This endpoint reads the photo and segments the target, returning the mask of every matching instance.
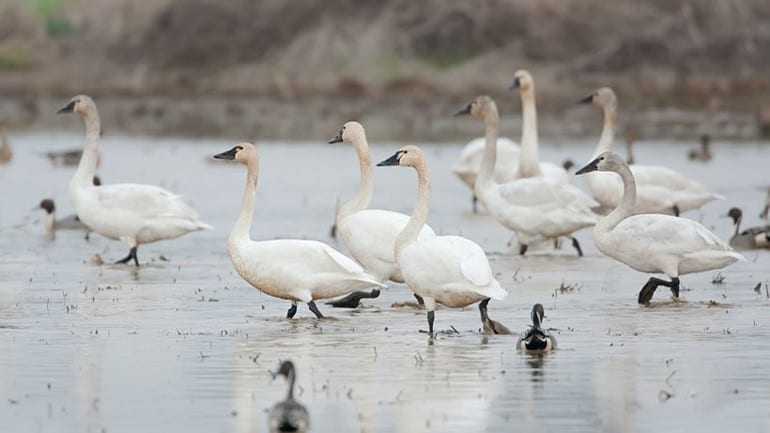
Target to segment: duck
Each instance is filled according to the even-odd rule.
[[[171,240],[192,232],[213,228],[199,219],[197,212],[183,201],[181,197],[157,186],[140,184],[116,184],[96,186],[92,184],[101,150],[100,135],[100,120],[96,105],[88,95],[76,95],[58,113],[78,113],[85,123],[86,131],[86,139],[79,165],[69,185],[70,195],[77,215],[81,221],[93,231],[107,238],[124,242],[130,249],[128,255],[115,264],[125,264],[133,260],[135,266],[139,267],[138,246],[164,240]]]
[[[256,147],[251,143],[243,142],[227,151],[214,155],[215,159],[235,161],[245,166],[247,171],[246,182],[241,212],[227,242],[228,254],[237,273],[254,288],[270,296],[292,302],[286,316],[290,320],[297,313],[297,303],[306,303],[313,314],[319,319],[324,317],[316,305],[316,300],[340,297],[353,291],[374,287],[385,287],[374,276],[366,272],[358,263],[322,242],[313,240],[283,239],[255,241],[249,237],[255,206],[255,198],[259,173],[259,157]]]
[[[684,212],[699,208],[712,201],[725,198],[720,195],[709,192],[703,185],[671,169],[660,166],[647,166],[634,164],[629,167],[637,183],[638,192],[637,203],[639,213],[660,213],[678,216]],[[614,91],[608,87],[602,87],[579,101],[583,104],[592,104],[602,109],[604,116],[604,126],[593,157],[612,150],[617,119],[617,98]],[[593,173],[587,177],[587,184],[594,198],[607,210],[616,208],[620,204],[623,193],[622,181],[617,175],[610,173]]]
[[[707,162],[711,160],[713,156],[711,152],[711,136],[708,134],[703,134],[700,138],[700,149],[691,149],[688,153],[688,159],[695,161]]]
[[[0,127],[0,166],[9,163],[13,158],[13,152],[7,137],[6,131],[4,127]]]
[[[483,249],[473,241],[460,236],[443,236],[421,237],[420,234],[428,218],[431,186],[430,173],[423,151],[418,146],[408,145],[401,148],[389,158],[377,164],[379,167],[390,166],[411,167],[416,171],[418,180],[418,200],[408,223],[399,234],[395,242],[394,251],[403,277],[409,289],[423,299],[428,321],[428,333],[433,339],[436,303],[452,308],[462,308],[478,302],[482,317],[488,317],[487,308],[490,299],[501,300],[507,296],[507,291],[503,289],[492,273],[488,259]],[[486,152],[491,151],[488,146]]]
[[[544,308],[542,304],[536,302],[531,311],[532,326],[518,339],[516,346],[518,350],[533,353],[544,353],[556,349],[557,345],[555,337],[550,334],[540,326],[544,319]]]
[[[45,213],[43,220],[43,225],[47,236],[53,238],[55,235],[56,231],[63,230],[84,231],[86,240],[90,240],[90,229],[84,224],[80,220],[77,215],[73,214],[67,216],[59,219],[55,218],[56,205],[53,199],[49,198],[45,198],[39,203],[38,208],[42,209]],[[97,186],[101,185],[101,180],[98,176],[94,176],[93,181],[93,185]]]
[[[464,146],[459,158],[451,170],[472,192],[472,210],[474,214],[478,213],[478,199],[473,191],[476,179],[481,166],[481,162],[486,141],[484,137],[479,137],[470,141]],[[495,179],[502,183],[514,180],[519,160],[520,147],[516,142],[506,137],[499,137],[498,142],[498,164],[495,168]]]
[[[762,211],[759,216],[761,218],[770,221],[770,188],[768,188],[766,195],[765,204]]]
[[[476,194],[493,217],[506,228],[516,233],[519,243],[519,255],[525,255],[529,245],[545,241],[557,242],[559,237],[569,237],[579,256],[583,255],[582,249],[574,233],[581,229],[592,226],[599,220],[590,208],[599,206],[591,197],[573,185],[543,176],[521,178],[505,184],[500,184],[495,181],[492,175],[496,162],[496,141],[499,116],[495,102],[488,96],[479,96],[457,113],[468,115],[477,120],[484,122],[486,130],[487,144],[481,171],[475,185]]]
[[[366,271],[382,283],[389,281],[404,283],[398,263],[394,255],[396,238],[409,221],[409,216],[393,211],[368,208],[372,199],[374,184],[369,147],[364,127],[358,121],[348,121],[328,143],[342,143],[351,144],[356,151],[360,173],[360,182],[358,190],[354,197],[340,206],[336,214],[336,233],[349,253]],[[337,303],[328,303],[333,306],[354,307],[362,297],[372,297],[361,293],[351,293],[349,299],[344,299]],[[434,231],[429,225],[424,225],[419,234],[419,239],[436,236]]]
[[[662,214],[639,214],[636,207],[637,192],[634,174],[624,160],[614,152],[602,152],[575,174],[580,175],[598,171],[618,174],[623,184],[623,193],[621,203],[594,227],[593,236],[595,243],[600,252],[640,272],[651,274],[663,274],[669,277],[670,281],[651,276],[638,294],[638,304],[648,305],[658,287],[662,285],[670,288],[675,300],[679,298],[681,276],[688,274],[720,269],[745,258],[701,224],[693,220]]]
[[[544,177],[560,183],[570,183],[570,177],[567,171],[562,166],[552,163],[539,161],[539,138],[538,134],[535,83],[531,74],[526,70],[519,70],[514,73],[514,78],[509,90],[513,91],[518,90],[520,94],[522,109],[522,120],[521,153],[517,170],[512,179],[502,183],[507,183],[516,179],[534,177]]]
[[[729,242],[732,247],[739,250],[766,249],[770,249],[770,225],[752,227],[741,231],[740,227],[742,220],[743,214],[740,208],[734,207],[728,211],[727,217],[731,218],[735,227],[735,231]]]
[[[278,371],[272,373],[273,377],[284,376],[288,383],[288,388],[286,397],[284,400],[277,403],[271,408],[268,418],[268,427],[270,433],[303,433],[308,431],[310,427],[310,417],[308,412],[304,405],[294,399],[294,390],[296,379],[296,369],[292,362],[287,360],[282,362],[279,367]]]

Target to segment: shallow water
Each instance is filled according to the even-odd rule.
[[[273,382],[269,373],[281,359],[293,359],[298,367],[299,399],[309,407],[314,432],[458,432],[530,430],[549,432],[639,431],[762,432],[770,431],[770,318],[766,284],[770,278],[770,253],[747,253],[748,261],[723,270],[724,284],[711,284],[715,272],[683,277],[683,302],[674,304],[662,287],[650,308],[638,307],[635,296],[647,277],[599,255],[588,232],[578,234],[588,257],[577,260],[570,248],[519,258],[505,246],[509,236],[488,217],[469,214],[469,193],[449,171],[459,146],[426,146],[434,181],[431,224],[442,233],[462,234],[480,243],[489,252],[493,268],[512,295],[490,305],[490,315],[515,330],[526,327],[532,303],[542,302],[561,349],[543,358],[517,354],[512,337],[481,337],[477,309],[438,310],[436,324],[440,330],[456,329],[458,333],[440,335],[433,344],[417,330],[426,328],[424,312],[390,305],[411,299],[405,288],[397,285],[356,311],[320,308],[333,319],[318,321],[302,306],[295,321],[282,319],[288,306],[256,291],[234,274],[223,245],[240,207],[244,176],[242,168],[212,163],[206,158],[235,144],[219,140],[184,140],[105,137],[106,153],[100,173],[105,182],[143,182],[161,185],[184,195],[216,229],[140,248],[141,267],[90,264],[89,258],[97,253],[110,262],[127,254],[124,245],[95,236],[88,242],[77,232],[61,232],[54,241],[43,239],[38,212],[29,210],[45,196],[57,199],[61,215],[68,213],[67,184],[74,168],[52,168],[41,152],[81,145],[77,135],[43,134],[11,137],[17,158],[0,170],[0,414],[4,432],[264,432],[267,409],[286,393],[282,380]],[[254,238],[299,237],[326,240],[337,197],[350,197],[357,179],[354,151],[342,145],[268,143],[261,146],[263,168],[253,233]],[[686,146],[669,143],[641,143],[636,158],[643,163],[658,162],[687,173],[729,198],[690,214],[726,238],[731,230],[728,220],[717,218],[733,205],[743,206],[747,224],[756,224],[766,184],[770,149],[758,145],[718,146],[716,160],[706,165],[686,161]],[[404,169],[377,168],[374,206],[409,212],[415,196],[414,173]],[[569,156],[580,164],[591,156],[590,144],[542,146],[541,157],[555,162]],[[385,159],[398,147],[395,143],[374,146],[373,160]],[[562,283],[577,288],[558,291]],[[762,281],[760,295],[751,289]]]

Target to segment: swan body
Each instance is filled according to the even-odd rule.
[[[400,283],[404,282],[399,266],[394,254],[395,242],[398,235],[408,223],[409,217],[401,213],[386,210],[368,209],[373,191],[373,183],[372,166],[365,131],[360,123],[352,121],[344,125],[330,143],[344,142],[352,144],[358,156],[361,179],[358,194],[338,209],[336,225],[337,233],[352,257],[380,282],[392,281]],[[420,238],[433,237],[436,233],[426,224],[420,232]]]
[[[465,238],[457,236],[437,236],[420,238],[419,234],[427,219],[429,208],[430,184],[430,175],[421,150],[415,146],[405,146],[388,159],[377,165],[388,166],[394,165],[414,167],[418,175],[418,203],[408,223],[398,236],[395,245],[395,253],[405,281],[410,290],[424,299],[424,304],[428,313],[429,333],[433,336],[433,326],[434,312],[437,303],[450,307],[458,308],[489,299],[503,299],[507,294],[493,275],[487,257],[479,245]],[[486,301],[480,305],[483,318],[486,314]]]
[[[637,213],[658,213],[679,215],[679,213],[699,208],[713,200],[724,199],[720,195],[711,193],[701,184],[684,176],[676,171],[660,166],[631,165],[630,169],[636,181],[637,189]],[[617,99],[612,89],[604,87],[580,101],[584,103],[592,103],[602,108],[604,115],[604,124],[601,136],[594,154],[594,158],[602,153],[612,151],[617,117]],[[599,173],[590,173],[586,179],[589,189],[597,201],[606,209],[613,209],[619,206],[623,195],[623,184],[621,178],[615,173]]]
[[[671,283],[652,277],[639,294],[639,304],[648,303],[658,285],[665,285],[671,288],[676,298],[679,293],[679,277],[686,274],[720,269],[744,258],[701,224],[693,220],[658,214],[636,214],[636,187],[633,175],[624,161],[616,154],[606,151],[576,173],[580,175],[596,171],[611,171],[619,174],[624,184],[623,199],[620,205],[595,226],[593,233],[597,248],[604,254],[640,272],[665,274],[671,278]]]
[[[531,314],[533,324],[517,341],[516,346],[518,350],[534,353],[541,353],[550,351],[556,348],[557,345],[555,337],[550,334],[540,326],[544,318],[544,309],[542,304],[534,304]]]
[[[296,375],[294,364],[290,361],[283,361],[277,372],[273,373],[274,377],[280,375],[285,376],[288,382],[288,389],[286,398],[272,407],[268,417],[268,424],[270,433],[304,433],[308,431],[310,426],[309,414],[306,408],[294,398],[293,392],[295,387]]]
[[[313,301],[320,299],[326,299],[340,296],[355,290],[375,286],[384,287],[375,277],[365,272],[359,264],[327,245],[318,241],[286,239],[262,241],[251,241],[249,233],[253,216],[259,167],[257,151],[252,143],[241,143],[230,150],[214,156],[218,159],[234,160],[247,165],[247,180],[241,213],[228,241],[228,253],[235,268],[240,276],[258,290],[276,298],[292,301],[292,305],[286,317],[291,318],[296,312],[296,303],[300,302],[307,303],[313,313],[319,318],[323,317]]]
[[[468,142],[462,150],[457,162],[452,169],[452,172],[459,178],[473,191],[474,185],[480,169],[484,151],[485,143],[485,137],[479,137]],[[498,164],[495,169],[495,179],[499,182],[506,182],[513,179],[517,169],[520,149],[517,143],[505,137],[498,138]]]
[[[93,185],[93,180],[100,153],[100,124],[97,109],[91,97],[80,95],[73,98],[59,113],[77,112],[82,117],[86,125],[86,142],[78,168],[70,184],[70,196],[79,219],[93,231],[110,239],[124,241],[131,249],[129,255],[118,263],[125,263],[132,259],[138,267],[137,249],[139,245],[176,238],[191,232],[212,228],[198,218],[198,214],[177,195],[157,186],[138,184]]]
[[[484,122],[486,126],[487,150],[480,174],[475,187],[476,194],[496,220],[502,225],[517,234],[520,245],[520,253],[524,254],[529,244],[547,240],[554,240],[562,236],[571,236],[576,231],[595,224],[598,218],[590,209],[597,205],[593,199],[575,186],[539,175],[518,179],[505,184],[499,184],[492,179],[493,168],[496,164],[496,154],[495,150],[499,117],[494,101],[485,95],[473,100],[462,112]],[[573,245],[581,256],[583,252],[573,236]]]
[[[729,242],[731,246],[739,250],[766,249],[770,249],[770,225],[752,227],[741,231],[740,227],[742,220],[742,211],[738,208],[731,208],[728,213],[728,217],[732,218],[735,226],[735,231]]]

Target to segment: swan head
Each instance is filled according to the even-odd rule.
[[[365,138],[365,131],[363,126],[359,122],[353,121],[348,121],[338,131],[336,136],[327,142],[331,144],[336,143],[351,143],[361,140],[359,139]]]
[[[535,328],[540,328],[545,316],[544,315],[544,308],[542,304],[538,303],[533,306],[531,313],[532,323]]]
[[[469,115],[474,119],[483,121],[487,119],[490,119],[497,115],[497,108],[494,101],[490,96],[482,95],[475,98],[459,111],[455,113],[455,116],[460,116]]]
[[[519,70],[515,72],[513,81],[510,87],[510,90],[514,90],[518,89],[521,93],[527,91],[534,89],[534,81],[532,75],[526,70]]]
[[[742,212],[740,208],[734,207],[728,211],[728,212],[726,216],[732,219],[734,224],[738,224],[741,221],[742,217]]]
[[[43,209],[49,215],[54,213],[55,211],[55,204],[53,200],[51,199],[44,199],[39,203],[39,208]]]
[[[78,95],[72,98],[71,98],[67,105],[66,105],[57,112],[58,114],[69,113],[77,113],[82,116],[88,113],[96,110],[96,106],[93,100],[89,96],[85,95]]]
[[[403,166],[416,167],[420,165],[424,162],[424,155],[422,151],[419,147],[412,145],[408,145],[401,148],[389,158],[377,164],[377,166]]]
[[[602,108],[606,108],[617,109],[617,98],[615,93],[610,87],[602,87],[585,97],[578,102],[581,104],[592,104]]]
[[[218,159],[236,161],[246,164],[258,157],[256,146],[251,143],[245,142],[238,144],[229,150],[215,155],[212,158]]]
[[[596,171],[607,171],[618,172],[622,167],[627,166],[626,162],[618,155],[612,152],[603,152],[585,166],[576,172],[576,175],[580,175]]]
[[[292,361],[286,360],[281,363],[278,370],[272,373],[274,379],[278,376],[283,376],[288,379],[295,375],[295,369],[294,365]]]

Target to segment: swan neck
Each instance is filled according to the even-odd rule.
[[[258,180],[259,166],[257,159],[251,159],[247,165],[247,176],[243,199],[241,212],[237,220],[234,228],[230,235],[230,242],[245,240],[250,240],[249,235],[252,223],[255,206],[255,198]]]
[[[497,148],[499,120],[499,115],[495,110],[486,115],[484,120],[485,126],[485,146],[480,170],[478,175],[477,182],[483,184],[494,179],[494,173],[497,156]]]
[[[100,137],[100,119],[96,108],[91,108],[81,116],[85,124],[86,134],[86,139],[81,158],[76,172],[72,182],[78,187],[84,188],[93,185],[93,178],[96,173],[101,148]]]
[[[395,245],[395,256],[397,260],[404,248],[415,241],[418,237],[427,220],[429,211],[430,189],[430,173],[423,160],[415,167],[418,178],[418,190],[417,203],[408,223],[397,237]]]
[[[365,137],[359,137],[353,141],[353,145],[356,151],[359,163],[360,177],[359,189],[354,197],[350,200],[342,205],[338,213],[337,218],[338,222],[346,217],[351,215],[368,207],[371,201],[374,187],[373,183],[372,164],[370,156],[368,143]]]
[[[294,370],[292,369],[291,369],[288,374],[288,389],[286,399],[289,400],[293,400],[294,391],[296,379],[296,375]]]
[[[531,177],[543,175],[539,165],[539,140],[537,126],[537,114],[534,84],[531,87],[521,92],[522,112],[522,127],[521,150],[521,156],[519,160],[519,175],[522,177]]]
[[[603,108],[603,129],[593,157],[594,158],[602,153],[612,151],[617,121],[617,109],[613,106],[607,106]],[[631,150],[629,146],[629,153]]]
[[[604,230],[611,230],[624,219],[633,214],[636,206],[636,185],[634,177],[632,173],[627,165],[623,165],[614,171],[620,175],[623,183],[623,196],[620,205],[599,223]]]

